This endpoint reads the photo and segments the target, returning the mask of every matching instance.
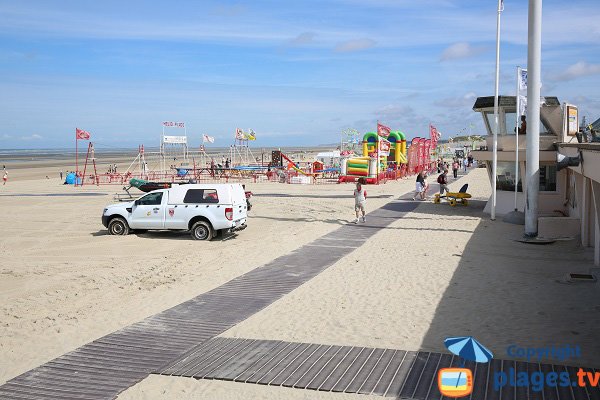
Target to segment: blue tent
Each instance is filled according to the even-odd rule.
[[[65,184],[75,184],[76,180],[76,174],[73,172],[71,172],[66,175]],[[77,184],[80,185],[81,183],[81,178],[77,178]]]

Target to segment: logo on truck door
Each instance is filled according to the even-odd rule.
[[[169,212],[169,216],[173,217],[174,215],[175,210],[174,209],[170,209],[168,210]]]

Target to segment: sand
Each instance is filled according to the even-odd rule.
[[[594,284],[568,285],[560,281],[565,272],[588,272],[593,254],[572,241],[537,248],[512,241],[522,234],[522,227],[489,221],[481,212],[490,192],[485,169],[476,169],[466,179],[475,198],[470,206],[452,208],[445,204],[421,203],[417,209],[373,236],[367,243],[303,286],[222,334],[227,337],[274,339],[343,345],[354,345],[443,351],[443,338],[456,335],[474,335],[502,358],[508,345],[579,344],[582,348],[582,358],[573,363],[599,367],[600,345],[595,338],[600,328],[600,288]],[[248,226],[235,240],[205,243],[190,240],[188,234],[162,232],[118,237],[109,236],[99,221],[103,206],[113,201],[110,195],[121,188],[116,186],[74,188],[61,185],[57,180],[31,179],[24,184],[16,179],[0,189],[0,218],[3,230],[0,242],[0,339],[0,383],[108,333],[196,296],[321,236],[353,219],[351,185],[308,186],[266,183],[248,186],[256,195]],[[126,392],[120,398],[201,398],[203,392],[213,398],[345,398],[350,396],[237,384],[151,376]],[[413,178],[368,188],[368,209],[373,209],[414,188]],[[457,189],[461,181],[450,186]]]
[[[287,253],[353,219],[352,185],[293,185],[273,183],[248,184],[247,188],[255,193],[247,229],[231,241],[194,242],[187,233],[158,232],[120,237],[110,236],[101,224],[102,208],[113,201],[111,194],[121,190],[120,186],[87,186],[76,188],[61,184],[56,178],[49,180],[10,180],[6,186],[0,186],[0,218],[3,230],[0,242],[0,359],[4,361],[0,369],[0,383],[111,332],[178,304],[224,283],[279,256]],[[372,209],[380,206],[412,186],[412,179],[369,188],[368,208]]]

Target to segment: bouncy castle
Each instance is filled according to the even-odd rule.
[[[369,132],[364,135],[362,143],[362,157],[353,157],[342,161],[341,166],[341,174],[339,182],[352,182],[360,178],[366,183],[372,184],[377,182],[381,174],[385,173],[388,169],[398,170],[401,165],[407,164],[407,148],[405,134],[399,131],[390,131],[387,136],[381,136],[374,132]]]

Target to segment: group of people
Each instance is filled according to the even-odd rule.
[[[215,176],[215,172],[222,172],[225,168],[225,170],[229,169],[231,165],[231,161],[230,158],[225,158],[223,155],[221,163],[216,163],[214,158],[211,158],[210,165],[210,173],[213,178]]]
[[[468,156],[461,159],[457,157],[454,158],[451,165],[440,158],[437,162],[438,175],[437,182],[440,187],[440,195],[444,195],[448,190],[448,177],[449,167],[451,166],[454,179],[458,179],[458,172],[462,164],[463,171],[467,172],[468,168],[472,166],[474,160],[471,154],[469,152]],[[427,200],[427,192],[429,188],[429,184],[427,182],[427,172],[421,171],[416,178],[416,184],[415,193],[412,200],[416,200],[417,197],[422,200]]]
[[[108,173],[111,174],[116,174],[117,172],[117,164],[109,164]]]
[[[417,174],[416,181],[415,193],[412,199],[413,201],[418,198],[421,200],[427,200],[427,192],[429,188],[429,185],[427,181],[428,175],[425,171],[422,171]],[[437,182],[440,186],[440,196],[449,191],[448,190],[448,179],[447,175],[448,173],[448,169],[444,169],[442,173],[437,177]]]

